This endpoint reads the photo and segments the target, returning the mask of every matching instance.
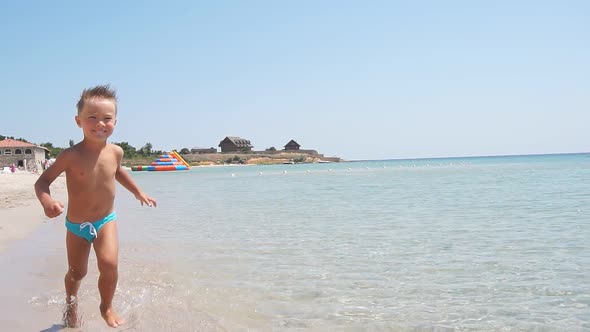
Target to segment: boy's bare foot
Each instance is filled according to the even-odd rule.
[[[113,311],[111,307],[106,307],[101,304],[100,307],[101,314],[103,318],[110,327],[117,327],[125,323],[125,320],[119,316],[116,312]]]
[[[77,307],[77,303],[75,299],[73,299],[71,303],[66,305],[63,315],[63,322],[65,326],[65,327],[72,328],[80,327],[79,325]]]

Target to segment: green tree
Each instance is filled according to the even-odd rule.
[[[69,146],[71,147],[75,145],[73,144],[75,144],[73,139],[70,139],[69,142]]]
[[[48,142],[44,143],[42,143],[39,145],[48,149],[53,149],[54,147],[52,143]]]
[[[23,138],[16,138],[13,136],[6,136],[0,135],[0,140],[8,139],[12,139],[24,142],[29,142],[29,141]]]
[[[148,156],[152,154],[152,149],[153,147],[151,143],[147,142],[140,150],[140,154],[145,155],[143,156]]]
[[[52,143],[48,142],[44,143],[41,143],[40,146],[44,147],[48,150],[51,157],[55,157],[64,150],[64,148],[56,147],[54,147]]]
[[[137,151],[135,147],[131,146],[128,142],[122,142],[118,143],[112,143],[119,146],[123,149],[125,157],[130,158],[132,158],[136,156],[137,155]]]
[[[190,154],[190,150],[187,148],[182,148],[179,153],[182,154]]]

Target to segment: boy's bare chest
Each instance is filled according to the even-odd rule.
[[[70,171],[70,175],[77,180],[82,182],[90,180],[94,181],[99,180],[104,180],[113,179],[116,173],[118,166],[118,164],[114,158],[100,156],[96,158],[88,158],[82,159],[77,163],[71,166]]]

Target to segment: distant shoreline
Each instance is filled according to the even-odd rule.
[[[278,165],[283,164],[294,158],[287,158],[283,155],[277,155],[273,158],[269,158],[267,155],[253,154],[249,153],[245,154],[235,153],[217,153],[215,158],[211,158],[210,155],[201,155],[197,154],[191,155],[183,155],[187,160],[191,167],[218,167],[241,166],[266,165]],[[467,159],[498,158],[515,158],[561,156],[579,156],[588,155],[590,158],[590,152],[566,152],[564,153],[550,153],[528,154],[500,155],[451,156],[437,157],[394,158],[378,159],[355,159],[347,160],[337,157],[330,157],[316,158],[312,160],[300,162],[294,162],[294,164],[309,164],[320,163],[326,161],[338,163],[347,162],[365,162],[388,161],[412,161],[435,160],[456,160]],[[142,158],[129,158],[123,160],[123,166],[130,169],[130,166],[144,165],[148,165],[158,156],[155,155]],[[237,156],[241,160],[248,160],[251,162],[237,163],[232,163],[220,162],[224,159],[229,159]],[[261,163],[260,159],[268,158]],[[292,154],[289,156],[298,156],[298,154]]]
[[[218,153],[196,154],[180,154],[191,167],[239,165],[265,165],[288,164],[309,164],[321,162],[340,162],[345,161],[338,157],[326,157],[321,154],[314,154],[292,151],[294,152],[260,153]],[[158,155],[152,155],[139,158],[124,158],[122,164],[127,167],[150,165],[154,160],[158,158]]]

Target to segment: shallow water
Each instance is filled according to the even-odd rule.
[[[120,187],[117,202],[121,245],[120,262],[120,281],[115,303],[129,321],[128,330],[153,331],[473,331],[590,331],[590,224],[590,155],[557,155],[545,156],[464,158],[358,162],[330,164],[195,168],[187,172],[137,172],[131,174],[145,191],[159,199],[156,210],[142,207]],[[58,324],[64,301],[62,283],[65,264],[63,220],[46,222],[34,235],[0,256],[0,265],[13,267],[1,277],[8,290],[1,301],[11,305],[0,317],[2,325],[43,330]],[[81,290],[80,298],[85,330],[106,330],[98,312],[95,259],[90,261],[92,266]]]

